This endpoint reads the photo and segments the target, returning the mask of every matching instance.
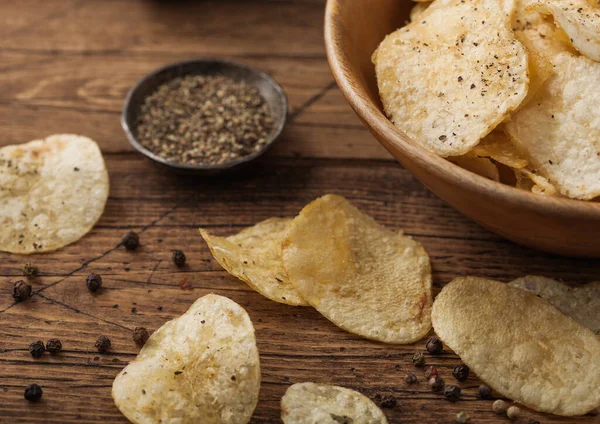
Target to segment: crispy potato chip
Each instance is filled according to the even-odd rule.
[[[533,294],[496,281],[474,277],[456,278],[444,288],[435,300],[432,313],[433,326],[438,336],[487,384],[501,394],[533,409],[565,416],[583,415],[600,405],[600,339],[591,331],[564,315],[549,303]]]
[[[510,283],[511,286],[529,291],[542,298],[547,300],[562,312],[593,331],[597,334],[600,334],[600,282],[591,283],[578,287],[573,287],[555,280],[549,278],[537,276],[527,276],[515,280]]]
[[[342,329],[369,339],[390,343],[411,343],[424,337],[431,328],[430,317],[432,283],[429,257],[421,245],[402,233],[385,229],[368,216],[362,213],[341,196],[327,195],[309,203],[293,221],[282,245],[284,267],[293,285],[305,300],[327,318]]]
[[[518,151],[503,131],[501,126],[487,136],[470,152],[471,154],[481,158],[489,158],[498,162],[511,168],[520,169],[525,167],[529,164],[527,158]]]
[[[418,20],[423,16],[423,12],[431,5],[431,2],[427,1],[423,1],[415,4],[411,10],[410,15],[410,21],[413,22]]]
[[[289,281],[284,269],[281,257],[281,243],[292,219],[288,218],[272,218],[261,222],[252,227],[243,230],[237,234],[226,238],[211,235],[204,230],[200,230],[214,257],[227,272],[245,282],[253,289],[273,301],[296,306],[308,306],[307,302],[303,300]]]
[[[505,126],[507,133],[520,151],[525,153],[538,174],[546,178],[565,196],[581,199],[591,199],[600,195],[600,116],[600,89],[600,64],[582,56],[577,57],[567,53],[560,53],[553,60],[556,72],[528,104],[512,115],[511,119]]]
[[[423,18],[404,27],[386,37],[373,57],[375,65],[380,95],[386,112],[391,121],[415,141],[444,157],[459,156],[467,153],[521,104],[527,93],[529,83],[527,53],[522,44],[516,40],[511,27],[511,19],[504,9],[508,3],[497,0],[438,0],[424,12]]]
[[[499,181],[500,179],[498,168],[496,166],[490,159],[483,157],[478,157],[471,153],[460,156],[447,158],[452,162],[467,170],[494,181]]]
[[[298,383],[289,387],[281,400],[282,420],[284,424],[387,424],[387,419],[381,410],[367,397],[356,391],[342,387],[311,383]]]
[[[244,424],[249,421],[257,403],[261,379],[259,358],[253,325],[245,310],[231,299],[211,294],[199,299],[180,317],[166,323],[150,337],[135,359],[117,375],[113,383],[112,396],[118,409],[134,424],[177,423]]]
[[[109,194],[109,179],[102,155],[96,143],[87,137],[63,134],[51,136],[43,140],[37,140],[24,144],[7,146],[0,149],[0,229],[0,250],[13,253],[26,254],[53,251],[78,240],[90,231],[102,215]]]
[[[517,188],[523,189],[538,194],[550,196],[560,196],[555,186],[544,177],[527,168],[521,169],[514,169],[517,180]]]
[[[553,16],[557,24],[564,30],[572,44],[577,50],[590,59],[600,63],[600,5],[597,1],[589,0],[539,0],[528,7],[536,9]]]

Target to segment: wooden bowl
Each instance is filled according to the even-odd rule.
[[[409,12],[414,3],[407,0],[328,0],[325,21],[325,39],[328,58],[333,73],[342,92],[354,110],[376,138],[394,157],[436,195],[468,217],[486,228],[519,244],[562,255],[600,258],[600,203],[548,197],[534,194],[486,179],[463,169],[421,147],[390,122],[383,113],[376,83],[375,72],[371,59],[372,53],[387,34],[402,26],[409,16]]]

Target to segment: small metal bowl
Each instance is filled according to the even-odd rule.
[[[241,167],[265,153],[280,136],[286,121],[288,108],[286,95],[280,85],[266,74],[243,64],[217,59],[198,59],[174,63],[155,70],[144,77],[130,90],[126,98],[121,117],[121,124],[131,145],[138,151],[155,162],[181,172],[208,175],[215,174]],[[215,165],[192,165],[168,161],[143,147],[136,137],[136,128],[141,107],[146,97],[153,93],[159,86],[173,79],[185,75],[213,75],[226,76],[238,81],[243,81],[252,86],[256,87],[269,106],[270,112],[274,125],[266,144],[258,151],[233,161]]]

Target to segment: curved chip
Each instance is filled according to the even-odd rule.
[[[500,175],[497,166],[489,159],[485,157],[479,157],[471,153],[460,156],[447,158],[452,162],[463,168],[468,170],[485,178],[487,178],[493,181],[500,181]]]
[[[366,338],[388,343],[411,343],[420,339],[427,334],[431,327],[430,317],[432,284],[429,257],[421,245],[409,237],[381,226],[342,197],[334,195],[327,195],[314,201],[304,208],[292,223],[282,246],[284,266],[293,285],[305,300],[327,318],[342,329]]]
[[[19,145],[13,145],[0,148],[0,229],[0,250],[20,254],[27,254],[53,251],[78,240],[90,231],[102,215],[109,194],[109,184],[108,175],[101,152],[96,143],[87,137],[63,134],[51,136],[43,140],[38,140]]]
[[[112,396],[117,407],[132,423],[139,424],[177,423],[182,424],[243,424],[248,423],[257,404],[261,379],[259,358],[253,325],[245,310],[236,303],[226,297],[210,294],[199,299],[180,317],[168,322],[152,334],[135,359],[117,375],[113,383]]]
[[[492,159],[502,164],[514,169],[520,169],[525,167],[529,164],[527,158],[518,151],[503,131],[502,126],[492,132],[481,141],[470,153],[478,157]]]
[[[281,400],[282,420],[284,424],[387,424],[387,419],[381,410],[368,398],[360,393],[353,390],[341,387],[311,383],[298,383],[289,387]]]
[[[510,283],[511,286],[526,290],[548,301],[562,312],[593,331],[597,334],[600,334],[600,282],[591,283],[578,287],[573,287],[555,280],[549,278],[537,276],[527,276],[515,280]]]
[[[517,180],[517,188],[523,189],[527,191],[531,191],[532,193],[549,196],[560,196],[555,186],[546,178],[536,173],[532,170],[528,168],[523,168],[521,169],[514,169]]]
[[[245,282],[253,289],[273,301],[296,306],[308,306],[307,302],[303,300],[289,281],[282,264],[281,253],[281,243],[292,219],[288,218],[272,218],[261,222],[252,227],[243,230],[237,234],[226,238],[211,235],[204,230],[200,230],[214,257],[227,272]]]
[[[553,16],[557,24],[564,30],[573,46],[582,54],[595,61],[600,63],[600,5],[597,1],[585,0],[538,0],[529,7],[531,7]]]
[[[511,27],[511,17],[504,9],[507,3],[496,0],[450,0],[442,2],[438,0],[424,12],[423,18],[406,26],[391,34],[380,44],[374,59],[379,90],[385,112],[394,124],[417,142],[444,157],[459,156],[467,153],[521,104],[527,94],[529,82],[527,53],[522,44],[516,40]]]
[[[473,277],[455,279],[443,289],[434,302],[432,314],[433,326],[438,336],[487,384],[501,394],[536,410],[566,416],[582,415],[600,406],[600,339],[593,332],[567,317],[546,301],[528,292],[496,281]]]
[[[413,22],[419,20],[423,15],[423,14],[432,3],[428,1],[422,1],[424,2],[419,2],[414,5],[411,10],[410,15],[410,21]]]
[[[528,104],[513,114],[505,126],[507,133],[520,151],[527,155],[533,167],[565,196],[580,199],[592,199],[600,195],[600,116],[600,88],[600,64],[582,56],[574,56],[569,53],[560,53],[553,60],[556,74],[550,78]]]

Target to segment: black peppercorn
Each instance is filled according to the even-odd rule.
[[[431,379],[430,378],[438,375],[438,371],[436,367],[430,366],[425,372],[425,376],[427,379]]]
[[[31,263],[26,263],[23,269],[23,275],[31,278],[35,277],[39,274],[39,270],[37,266],[35,264]]]
[[[46,349],[42,341],[37,341],[35,342],[30,344],[29,347],[29,351],[32,357],[36,358],[40,358],[44,353]]]
[[[461,389],[457,386],[453,385],[449,385],[444,387],[444,395],[449,401],[454,402],[458,401],[460,399],[461,395]]]
[[[443,350],[443,345],[441,341],[438,337],[432,337],[427,341],[426,346],[427,351],[431,354],[440,354]]]
[[[444,388],[445,384],[444,380],[440,377],[436,375],[436,376],[431,377],[428,382],[433,391],[440,391]]]
[[[102,277],[99,275],[94,273],[90,273],[86,278],[86,283],[87,287],[90,292],[95,292],[99,290],[101,288],[102,284]]]
[[[184,253],[180,250],[175,250],[173,253],[172,258],[172,262],[178,267],[182,267],[185,265],[186,261],[186,257]]]
[[[23,301],[30,297],[32,290],[32,286],[28,284],[22,280],[20,280],[14,283],[12,296],[15,300],[19,301]]]
[[[147,329],[143,327],[136,327],[133,332],[133,339],[136,344],[140,347],[143,347],[147,341],[150,335]]]
[[[139,246],[139,236],[136,232],[131,231],[130,232],[126,234],[122,240],[122,243],[126,249],[131,251],[137,249]]]
[[[29,384],[25,389],[24,395],[25,399],[31,402],[37,402],[41,399],[43,392],[42,388],[39,385],[35,384]]]
[[[109,338],[103,335],[102,335],[100,336],[99,336],[95,344],[95,346],[99,352],[104,352],[108,351],[111,347],[111,342]]]
[[[484,399],[490,399],[492,396],[492,389],[488,386],[484,384],[483,384],[479,386],[478,390],[478,394],[479,398]]]
[[[377,393],[374,398],[375,403],[379,405],[382,408],[393,408],[396,406],[397,402],[396,398],[392,395],[384,395]]]
[[[49,339],[46,344],[46,350],[51,353],[57,353],[61,351],[62,349],[62,344],[60,340],[55,338],[51,339]]]
[[[465,381],[468,377],[470,373],[470,368],[466,365],[462,364],[454,367],[453,371],[453,375],[457,381]]]
[[[418,383],[418,379],[416,375],[412,373],[410,373],[406,375],[404,379],[406,383],[410,384],[414,384]]]
[[[418,367],[422,367],[425,363],[425,358],[422,352],[415,352],[412,358],[413,365],[414,365]]]

